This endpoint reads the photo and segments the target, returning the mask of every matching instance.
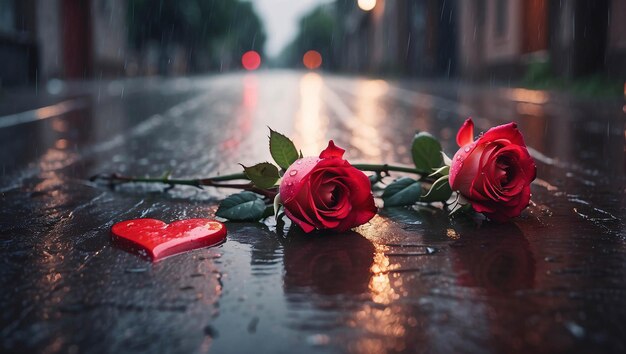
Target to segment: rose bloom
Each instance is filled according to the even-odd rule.
[[[503,222],[519,215],[523,209],[527,207],[530,199],[530,183],[536,178],[536,165],[529,153],[515,122],[491,128],[474,142],[474,126],[471,119],[467,119],[457,134],[457,142],[460,148],[453,158],[449,176],[449,182],[452,189],[457,191],[469,200],[475,210],[498,222]]]
[[[315,229],[321,230],[325,229],[340,231],[345,231],[365,223],[371,219],[377,212],[372,193],[369,179],[363,172],[351,166],[349,162],[341,158],[346,151],[336,146],[331,139],[327,148],[318,157],[307,157],[299,159],[290,166],[285,173],[281,182],[279,190],[281,199],[284,206],[286,215],[308,233]]]

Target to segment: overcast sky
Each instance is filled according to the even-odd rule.
[[[286,45],[296,36],[298,19],[319,4],[328,2],[331,0],[251,0],[263,21],[268,38],[265,46],[266,52],[269,56],[277,56],[285,45]]]

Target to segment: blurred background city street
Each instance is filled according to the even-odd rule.
[[[414,352],[435,353],[622,353],[626,351],[626,165],[626,1],[616,0],[177,0],[0,0],[0,347],[1,352],[83,353],[169,352],[365,353]],[[113,188],[88,180],[92,175],[115,172],[139,176],[203,177],[240,172],[240,167],[271,159],[267,146],[268,126],[292,138],[305,155],[316,155],[333,139],[351,162],[411,164],[410,143],[417,130],[433,133],[450,157],[456,150],[455,135],[465,118],[472,116],[479,132],[512,121],[517,122],[538,168],[529,207],[512,223],[475,225],[473,221],[449,217],[438,208],[384,208],[372,221],[347,233],[310,237],[293,228],[279,236],[272,216],[261,223],[227,223],[228,240],[220,246],[195,250],[154,264],[116,247],[110,241],[110,226],[125,219],[149,217],[169,221],[197,217],[214,217],[219,200],[233,191],[134,184]]]
[[[468,1],[441,0],[389,1],[378,0],[294,1],[283,0],[231,1],[58,0],[48,1],[26,0],[22,1],[2,0],[0,4],[0,51],[3,61],[0,86],[4,91],[14,87],[37,86],[41,92],[61,90],[63,81],[88,80],[143,76],[179,76],[210,72],[220,73],[245,69],[247,64],[241,59],[247,51],[257,51],[260,68],[318,68],[330,72],[413,78],[431,78],[485,82],[496,84],[580,90],[593,93],[623,94],[626,60],[626,26],[623,21],[626,5],[621,1],[474,0]],[[304,61],[303,55],[311,50],[318,54]]]

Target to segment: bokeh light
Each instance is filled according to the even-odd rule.
[[[377,1],[375,0],[358,0],[358,6],[361,10],[366,11],[371,11],[376,5]]]
[[[322,63],[322,57],[320,53],[314,50],[308,50],[303,56],[303,62],[304,66],[308,69],[316,69],[320,67]]]
[[[261,61],[261,57],[256,51],[252,50],[243,54],[242,57],[241,61],[242,65],[245,69],[251,71],[251,70],[255,70],[260,67]]]

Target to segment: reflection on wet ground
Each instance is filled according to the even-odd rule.
[[[75,106],[40,119],[32,115],[0,117],[0,196],[0,278],[4,291],[0,292],[0,348],[6,351],[69,352],[294,352],[345,352],[364,353],[409,352],[623,352],[626,314],[626,245],[624,195],[625,134],[623,100],[588,99],[551,92],[439,82],[387,81],[294,72],[262,72],[187,79],[166,79],[80,87],[84,94],[57,98],[58,102],[74,102]],[[347,156],[352,162],[410,161],[407,146],[416,130],[427,130],[443,140],[446,151],[453,154],[456,129],[469,114],[481,130],[513,119],[519,123],[538,165],[538,180],[533,185],[532,205],[514,223],[476,225],[470,220],[449,218],[436,209],[386,209],[369,223],[345,234],[306,236],[291,228],[285,235],[277,234],[271,220],[266,223],[228,223],[228,242],[214,248],[197,250],[152,264],[112,246],[108,232],[113,223],[129,218],[150,217],[166,220],[213,216],[218,199],[230,191],[177,188],[166,192],[155,186],[126,186],[114,191],[87,181],[87,177],[100,172],[159,175],[171,169],[173,176],[201,176],[239,171],[237,163],[249,164],[270,159],[266,146],[267,126],[291,135],[306,155],[317,154],[331,138],[347,150]]]

